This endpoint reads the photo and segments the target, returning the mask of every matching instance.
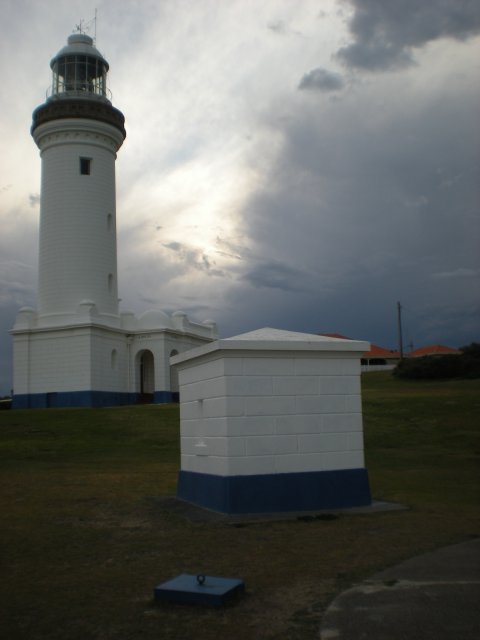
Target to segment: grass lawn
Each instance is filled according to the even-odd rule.
[[[448,381],[399,381],[384,373],[370,373],[363,376],[363,394],[366,458],[374,498],[408,504],[409,510],[371,515],[343,515],[332,520],[290,521],[234,526],[223,523],[193,524],[176,515],[163,512],[149,497],[175,494],[179,458],[178,407],[170,405],[94,409],[0,411],[0,488],[1,528],[0,637],[10,640],[158,640],[263,639],[288,640],[317,638],[322,611],[338,591],[384,567],[436,547],[479,536],[479,452],[480,380]],[[247,593],[238,603],[219,610],[177,605],[153,606],[153,586],[182,572],[241,577],[246,581]]]

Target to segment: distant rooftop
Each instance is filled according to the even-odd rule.
[[[409,357],[419,357],[433,355],[437,355],[460,354],[460,350],[446,346],[442,345],[431,345],[416,349],[409,353]]]

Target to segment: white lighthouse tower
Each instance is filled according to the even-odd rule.
[[[184,314],[178,312],[170,316],[162,312],[150,311],[137,318],[131,313],[119,313],[117,271],[115,168],[116,155],[126,136],[123,114],[111,104],[107,83],[108,63],[94,45],[93,39],[85,33],[73,33],[68,42],[51,61],[52,83],[46,102],[34,111],[31,132],[40,152],[42,166],[41,181],[38,296],[37,309],[25,308],[20,310],[12,333],[14,338],[14,407],[93,406],[136,402],[140,399],[156,401],[170,400],[175,392],[175,377],[169,368],[169,356],[216,338],[216,326],[211,322],[192,324]]]
[[[93,41],[87,34],[77,33],[68,37],[68,44],[51,61],[53,76],[50,96],[46,103],[37,108],[33,114],[32,135],[40,151],[42,160],[41,213],[39,257],[38,312],[39,322],[49,326],[70,321],[80,313],[94,311],[98,321],[109,326],[118,326],[118,303],[116,241],[115,167],[116,153],[126,137],[123,114],[112,106],[108,98],[106,82],[108,63],[93,45]]]

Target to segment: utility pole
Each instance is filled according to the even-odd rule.
[[[398,335],[398,339],[400,358],[402,360],[404,356],[403,351],[403,345],[402,324],[402,320],[401,315],[402,307],[400,302],[397,302],[397,315]]]

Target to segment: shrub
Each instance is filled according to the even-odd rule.
[[[394,370],[393,375],[399,378],[420,379],[440,379],[463,378],[475,378],[480,377],[480,343],[472,343],[471,345],[460,348],[461,354],[438,355],[407,359],[400,361]]]
[[[478,359],[480,359],[480,343],[476,343],[474,342],[467,346],[463,347],[460,348],[460,352],[461,351],[463,355]]]

